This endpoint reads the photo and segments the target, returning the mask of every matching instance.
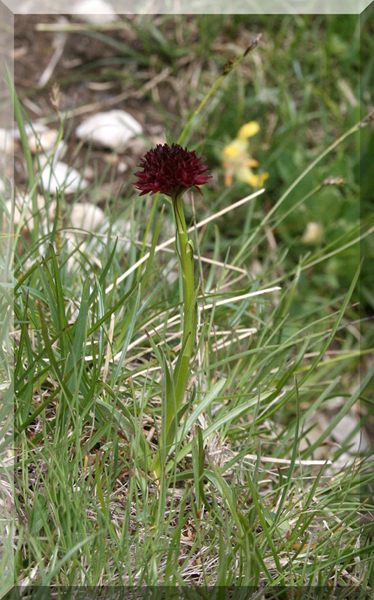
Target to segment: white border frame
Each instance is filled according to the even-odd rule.
[[[360,15],[374,0],[229,0],[168,0],[140,0],[136,3],[132,0],[105,0],[117,14],[270,14],[355,14]],[[73,4],[67,4],[65,0],[0,0],[0,89],[2,102],[7,89],[4,74],[4,58],[6,58],[9,70],[14,74],[14,63],[13,59],[14,43],[14,15],[41,14],[76,14],[76,7],[78,0],[73,0]],[[7,579],[1,582],[0,593],[0,598],[15,584],[14,555],[9,557]],[[6,116],[2,115],[2,122],[13,123],[13,110],[9,99],[9,107],[6,112]],[[9,527],[11,527],[12,515],[9,515]],[[104,11],[100,14],[108,14]]]

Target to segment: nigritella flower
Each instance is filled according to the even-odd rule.
[[[176,250],[180,265],[183,295],[182,325],[181,348],[175,366],[172,371],[173,386],[166,386],[166,409],[160,440],[160,450],[156,455],[152,464],[152,468],[158,479],[162,471],[162,447],[167,454],[167,443],[178,429],[174,424],[179,422],[179,416],[190,380],[191,370],[191,362],[196,341],[197,331],[197,294],[198,288],[195,284],[194,269],[194,245],[190,238],[184,213],[183,196],[184,192],[191,188],[195,188],[201,193],[200,186],[206,183],[211,176],[207,174],[209,170],[200,157],[194,151],[190,151],[175,143],[170,146],[166,144],[158,144],[155,148],[148,151],[139,163],[142,169],[134,174],[139,179],[133,184],[140,191],[139,195],[161,193],[171,198],[176,230]]]
[[[141,191],[140,195],[159,192],[164,194],[173,198],[180,196],[189,188],[195,188],[201,193],[200,186],[206,183],[211,176],[206,174],[210,169],[202,163],[202,159],[196,155],[196,151],[190,151],[174,143],[170,146],[167,144],[159,144],[153,149],[149,150],[140,162],[140,166],[144,171],[138,171],[134,174],[139,180],[134,184],[137,189]]]

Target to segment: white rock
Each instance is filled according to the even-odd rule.
[[[74,204],[68,212],[70,224],[75,228],[79,229],[83,229],[87,231],[96,231],[105,221],[105,217],[104,213],[98,206],[87,203],[81,203],[79,202]],[[33,210],[31,196],[27,194],[23,197],[17,196],[14,208],[13,219],[14,226],[18,226],[22,220],[25,224],[31,220]],[[51,222],[55,217],[57,204],[56,200],[46,201],[44,196],[37,194],[37,205],[39,214],[46,223],[48,218]],[[6,212],[10,215],[12,212],[12,201],[8,200],[5,204],[6,208]]]
[[[36,122],[31,124],[25,124],[25,132],[27,136],[30,150],[34,155],[37,152],[50,155],[55,146],[58,135],[58,130],[50,129],[44,125]],[[65,142],[62,139],[59,143],[55,153],[60,159],[64,155],[66,148]],[[15,139],[20,140],[20,133],[18,129],[15,129],[13,135]]]
[[[128,170],[128,166],[125,162],[121,161],[118,165],[118,173],[123,173]]]
[[[90,23],[97,23],[110,22],[116,20],[117,16],[111,5],[107,2],[103,0],[82,0],[72,8],[75,15],[79,15],[80,19]]]
[[[47,163],[51,164],[52,159],[53,164],[57,164],[64,156],[66,154],[67,146],[66,142],[61,139],[56,148],[55,146],[47,148],[48,149],[43,148],[39,154],[39,158],[38,158],[40,166],[42,167]],[[51,159],[52,152],[54,157]]]
[[[26,123],[24,126],[25,132],[27,137],[34,135],[40,136],[44,132],[48,131],[48,127],[42,124],[35,122],[37,123],[30,123],[32,124]],[[15,129],[13,134],[15,139],[20,139],[20,133],[17,127]]]
[[[127,142],[132,138],[143,133],[141,124],[125,111],[117,110],[113,110],[96,114],[82,122],[77,128],[76,133],[78,138],[86,141],[90,141],[95,144],[113,149],[121,150],[127,146]]]
[[[13,133],[9,130],[5,130],[7,129],[0,128],[0,152],[7,154],[11,154],[13,152],[14,146],[14,138]]]
[[[87,164],[84,168],[83,173],[83,175],[85,179],[90,180],[94,179],[95,175],[95,171],[93,167],[92,166]]]
[[[351,413],[344,415],[331,434],[335,441],[337,441],[340,445],[344,445],[348,437],[354,429],[359,427],[360,422],[358,416]],[[361,429],[354,434],[349,442],[350,450],[349,448],[349,453],[354,455],[368,451],[370,446],[365,430]]]
[[[72,208],[70,215],[70,221],[73,227],[76,228],[83,229],[87,231],[94,231],[98,229],[103,223],[105,218],[104,213],[99,207],[88,203],[76,203]]]
[[[89,203],[76,203],[71,209],[67,220],[68,229],[64,231],[64,236],[67,241],[67,249],[69,254],[68,265],[70,271],[74,272],[81,269],[82,251],[93,266],[95,264],[102,268],[99,258],[106,246],[107,242],[107,237],[86,236],[86,232],[92,232],[97,230],[104,231],[108,230],[109,223],[105,216],[104,212],[97,206]],[[76,230],[69,229],[69,222]]]
[[[304,233],[301,239],[302,243],[309,245],[316,245],[320,243],[323,239],[323,228],[321,224],[314,222],[308,222]]]
[[[28,137],[28,139],[30,150],[34,155],[37,152],[44,152],[48,154],[52,151],[57,141],[58,135],[58,130],[48,129],[47,130],[39,133],[31,133]]]
[[[73,193],[79,189],[85,189],[88,185],[88,183],[77,170],[73,169],[63,162],[57,162],[52,164],[46,164],[43,169],[41,176],[44,190],[49,190],[49,194],[53,194],[58,190],[64,191],[67,194]]]
[[[13,223],[16,228],[21,222],[23,226],[31,227],[30,223],[33,215],[33,209],[32,200],[29,194],[27,194],[23,197],[18,194],[16,197],[13,215]],[[50,220],[54,219],[56,208],[56,201],[54,200],[46,203],[46,201],[43,196],[38,194],[37,197],[37,205],[39,216],[45,218],[47,213]],[[7,214],[11,215],[13,208],[13,200],[7,200],[5,204]],[[4,214],[4,222],[8,223],[8,216]]]

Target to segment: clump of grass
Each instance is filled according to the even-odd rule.
[[[182,290],[167,250],[174,239],[163,239],[158,206],[127,191],[120,218],[129,224],[127,237],[119,235],[114,211],[102,232],[81,232],[73,248],[67,244],[66,229],[59,219],[59,210],[46,232],[42,229],[51,199],[45,194],[43,207],[32,206],[32,220],[20,222],[17,236],[7,237],[9,253],[16,258],[11,280],[14,287],[14,457],[3,465],[5,490],[12,490],[13,534],[5,532],[6,551],[1,562],[4,574],[9,554],[15,549],[15,574],[19,584],[48,586],[99,585],[247,586],[264,589],[270,598],[290,587],[299,591],[335,588],[372,589],[372,570],[372,461],[370,448],[361,458],[350,451],[355,429],[338,445],[331,436],[338,424],[361,403],[357,428],[372,420],[371,384],[374,367],[368,362],[360,380],[359,368],[372,351],[370,343],[362,349],[353,299],[363,265],[357,264],[348,286],[315,300],[315,267],[337,260],[370,233],[370,219],[347,232],[292,259],[292,252],[274,235],[317,189],[310,187],[309,175],[333,152],[345,153],[346,144],[360,129],[359,121],[331,142],[289,181],[267,212],[263,211],[264,191],[239,195],[240,187],[206,192],[205,215],[187,215],[201,289],[197,302],[198,348],[189,373],[190,394],[174,438],[173,459],[163,464],[162,476],[155,478],[151,464],[159,451],[162,432],[163,402],[168,365],[180,351]],[[241,78],[235,69],[217,80],[226,88],[220,97],[214,81],[202,114],[219,115],[227,93],[241,93]],[[230,241],[226,222],[221,232],[215,224],[243,210],[242,235]],[[1,444],[4,449],[13,422],[7,416],[13,393],[8,391],[1,409]],[[202,135],[204,124],[199,111],[186,123],[189,140]],[[318,429],[318,421],[334,402],[333,416],[326,426]],[[22,132],[24,115],[18,102],[17,123]],[[30,173],[34,169],[23,137]],[[39,182],[32,180],[29,191],[34,193]],[[68,204],[61,192],[58,207]],[[162,44],[166,54],[175,46]],[[217,143],[212,135],[205,145]],[[21,237],[28,227],[30,237]]]

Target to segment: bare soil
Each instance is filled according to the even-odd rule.
[[[163,121],[144,91],[144,85],[157,75],[156,69],[148,69],[147,64],[142,68],[137,61],[127,58],[107,42],[85,33],[85,24],[76,32],[60,32],[40,31],[38,27],[56,23],[78,25],[71,16],[33,15],[15,15],[15,26],[14,77],[16,89],[26,113],[32,123],[42,122],[52,128],[58,128],[59,123],[50,98],[53,85],[57,81],[60,89],[60,111],[69,117],[65,121],[65,138],[68,144],[64,161],[87,174],[87,155],[88,147],[75,137],[76,126],[86,117],[98,112],[115,108],[127,111],[142,124],[146,135],[158,142],[164,135]],[[129,183],[128,179],[132,169],[144,153],[145,144],[140,140],[132,140],[124,153],[120,156],[105,148],[90,148],[88,164],[91,176],[100,179],[104,185],[103,193],[105,197],[105,183],[112,182],[111,189],[115,191]],[[137,52],[141,51],[140,44],[130,27],[106,33],[114,45],[118,42]],[[15,177],[17,185],[22,188],[27,183],[27,175],[20,147],[15,156]],[[50,74],[48,80],[44,85],[40,85],[40,78],[50,64],[58,45],[64,46],[58,61]],[[168,86],[163,80],[151,87],[153,96],[161,93],[167,97],[164,90],[160,91],[160,85]]]

